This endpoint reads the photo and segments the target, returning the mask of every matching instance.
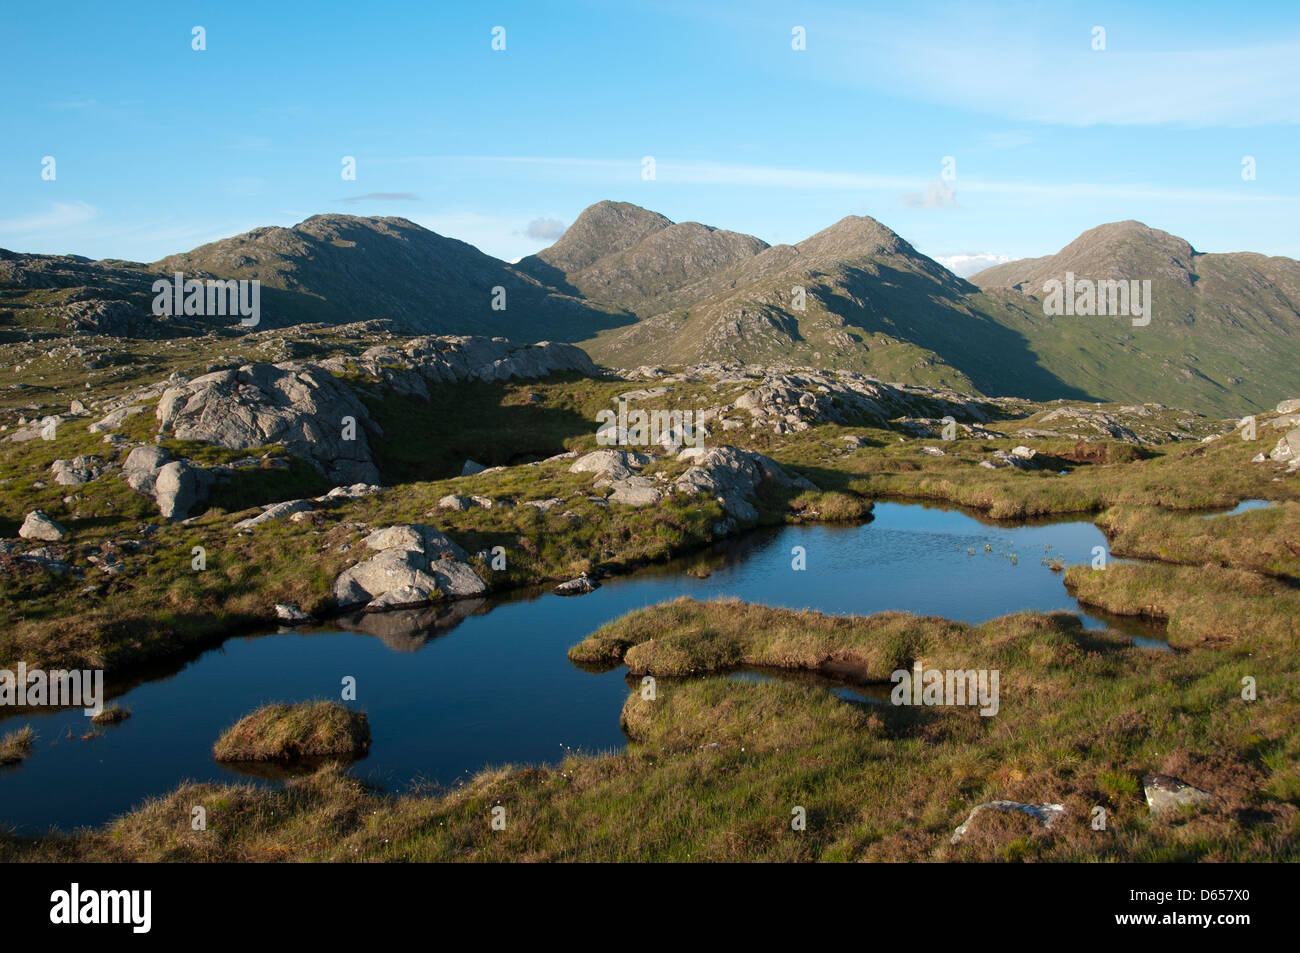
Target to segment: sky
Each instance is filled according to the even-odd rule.
[[[770,243],[795,243],[849,215],[871,215],[962,275],[1002,260],[1051,254],[1096,224],[1133,218],[1175,234],[1203,252],[1249,251],[1300,257],[1300,2],[942,3],[654,2],[484,3],[194,2],[6,4],[0,21],[0,248],[148,261],[262,225],[290,226],[318,213],[400,216],[510,261],[548,246],[586,206],[603,199],[633,202],[670,217],[757,235]]]

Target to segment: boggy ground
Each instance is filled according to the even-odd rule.
[[[588,664],[628,663],[633,672],[657,675],[653,701],[634,679],[622,716],[632,742],[622,754],[571,757],[555,768],[502,768],[485,771],[463,787],[441,795],[389,797],[371,792],[333,766],[272,792],[246,786],[188,785],[98,830],[0,842],[4,860],[620,860],[1056,860],[1300,860],[1300,707],[1294,628],[1252,627],[1172,653],[1146,651],[1108,633],[1085,631],[1074,615],[1022,613],[975,626],[900,613],[844,618],[723,601],[676,600],[611,621],[572,649],[571,656]],[[742,664],[792,670],[835,670],[874,682],[919,660],[925,668],[999,670],[1000,706],[992,718],[958,707],[900,707],[843,700],[816,683],[729,680],[726,671]],[[1210,804],[1156,817],[1146,808],[1141,779],[1151,771],[1174,775],[1214,795]],[[1160,586],[1166,567],[1111,567],[1094,573],[1090,593],[1122,611],[1144,610],[1134,575]],[[1047,830],[1024,816],[984,812],[957,846],[949,838],[974,805],[996,799],[1063,804],[1066,816]],[[1215,570],[1216,595],[1233,610],[1235,570]],[[1300,616],[1300,597],[1291,589],[1271,595],[1292,620]],[[1171,590],[1165,608],[1173,617],[1196,606]],[[190,829],[191,808],[207,808],[207,831]],[[807,814],[806,831],[790,828],[796,806]],[[1090,824],[1098,805],[1108,812],[1105,831]],[[1243,698],[1242,678],[1255,678],[1254,700]],[[505,828],[493,829],[493,808],[504,808]]]
[[[368,791],[333,766],[272,792],[243,786],[185,786],[96,831],[0,841],[3,859],[202,860],[353,859],[909,859],[1297,859],[1300,828],[1295,656],[1300,568],[1300,474],[1251,459],[1278,439],[1263,414],[1255,442],[1232,433],[1210,442],[1127,443],[1022,437],[1057,407],[1025,403],[1017,418],[996,422],[1007,438],[941,440],[885,427],[824,424],[793,434],[750,428],[726,433],[725,442],[766,453],[818,485],[818,492],[761,488],[760,521],[864,518],[874,498],[928,500],[968,507],[994,520],[1087,514],[1109,535],[1111,560],[1104,570],[1071,566],[1065,581],[1078,598],[1112,612],[1165,620],[1174,653],[1146,652],[1111,634],[1084,631],[1073,616],[1021,614],[974,626],[898,613],[849,620],[738,604],[680,602],[636,612],[597,631],[572,652],[583,664],[618,664],[660,678],[655,702],[631,690],[622,718],[634,742],[620,755],[572,757],[554,769],[500,767],[449,793],[394,798]],[[115,475],[78,487],[54,486],[47,469],[54,459],[104,451],[83,420],[61,425],[55,442],[0,443],[0,534],[13,537],[24,512],[40,507],[71,530],[47,551],[80,572],[53,574],[13,553],[0,553],[0,666],[103,666],[116,676],[267,620],[278,601],[325,613],[331,584],[368,528],[413,521],[435,524],[472,553],[503,544],[510,555],[505,572],[473,563],[493,589],[631,568],[707,545],[723,512],[713,500],[678,498],[645,509],[601,502],[589,474],[568,474],[568,461],[510,466],[554,452],[595,449],[591,423],[628,381],[560,377],[447,390],[420,407],[386,394],[370,402],[387,435],[375,450],[393,487],[376,496],[324,505],[303,522],[277,521],[240,535],[231,529],[249,507],[326,490],[310,468],[271,446],[194,520],[169,524]],[[926,667],[997,668],[1002,674],[1000,712],[856,705],[810,683],[732,681],[724,671],[743,664],[878,680],[920,658]],[[1170,773],[1215,795],[1212,804],[1168,819],[1149,816],[1140,781],[1147,772]],[[1024,817],[982,814],[960,846],[947,841],[973,805],[996,798],[1065,804],[1068,818],[1046,832]],[[515,501],[560,497],[565,505],[544,513],[528,506],[436,510],[448,492]],[[1038,450],[1038,470],[978,466],[1021,443]],[[121,378],[137,383],[179,366],[180,353],[159,354]],[[220,464],[251,452],[166,442],[172,451]],[[1271,508],[1204,520],[1196,508],[1231,506],[1248,497],[1273,501]],[[716,399],[716,388],[682,384],[669,401],[685,408]],[[121,427],[127,440],[152,440],[152,410]],[[507,469],[468,477],[451,476],[464,456]],[[207,807],[208,831],[190,830],[191,806]],[[61,400],[81,378],[49,373]],[[207,570],[190,571],[192,546],[206,547]],[[1096,805],[1110,812],[1106,832],[1087,824]],[[806,808],[807,830],[790,830],[793,807]],[[666,458],[652,467],[674,476],[685,464]],[[506,829],[492,829],[492,807],[505,807]],[[22,737],[5,737],[7,754],[23,756]],[[1255,701],[1241,697],[1245,676],[1258,686]],[[108,552],[120,571],[99,569]]]
[[[104,667],[112,680],[146,664],[272,621],[275,603],[290,603],[316,615],[332,612],[331,582],[352,561],[366,529],[410,521],[434,524],[473,554],[504,546],[508,557],[504,571],[477,557],[472,563],[492,591],[570,578],[582,572],[615,573],[682,554],[712,542],[722,511],[713,499],[674,496],[644,509],[607,502],[589,474],[570,474],[567,459],[464,477],[448,476],[466,456],[497,466],[568,450],[595,450],[594,415],[628,387],[627,381],[571,377],[447,388],[427,403],[384,395],[371,405],[386,434],[375,448],[386,473],[398,475],[388,491],[362,499],[322,504],[304,521],[277,520],[243,534],[233,524],[259,511],[248,507],[320,493],[327,488],[311,467],[274,446],[250,451],[163,440],[172,453],[211,465],[260,456],[259,465],[239,470],[231,483],[218,486],[204,512],[182,523],[168,523],[114,472],[79,487],[58,486],[48,471],[53,460],[107,451],[86,418],[63,423],[54,441],[0,442],[0,534],[13,537],[25,513],[39,508],[69,529],[68,538],[42,547],[73,570],[59,574],[21,556],[33,543],[0,554],[0,665]],[[818,492],[763,485],[758,522],[861,519],[877,498],[950,502],[1002,520],[1088,513],[1114,537],[1114,553],[1192,563],[1229,554],[1245,568],[1292,576],[1300,572],[1300,476],[1278,464],[1249,462],[1278,437],[1261,417],[1258,440],[1181,441],[1138,446],[1114,441],[1067,441],[1015,437],[1051,410],[1026,405],[1023,418],[998,422],[1009,438],[938,440],[887,429],[823,424],[795,434],[747,428],[718,435],[718,440],[768,454],[818,485]],[[452,492],[508,503],[559,497],[564,504],[546,512],[522,505],[440,511],[436,501]],[[1230,506],[1250,496],[1286,503],[1269,510],[1206,522],[1180,513],[1190,508]],[[978,464],[1023,442],[1039,451],[1040,469],[985,469]],[[151,442],[156,425],[151,409],[124,422],[118,433],[128,441]],[[678,386],[670,401],[686,408],[719,398],[708,384]],[[687,464],[665,457],[644,472],[676,476]],[[204,548],[206,569],[192,569],[195,546]]]

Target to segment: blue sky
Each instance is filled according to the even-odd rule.
[[[621,2],[448,4],[444,3],[132,3],[8,4],[0,15],[0,248],[148,260],[258,226],[289,225],[320,212],[403,216],[508,260],[538,250],[590,203],[606,198],[634,202],[669,216],[756,234],[769,242],[796,242],[849,214],[870,214],[963,274],[985,261],[1049,254],[1097,223],[1133,218],[1182,236],[1202,251],[1250,250],[1300,259],[1300,3],[1119,3],[773,3]],[[341,179],[343,156],[356,157],[356,181]],[[206,30],[206,50],[191,49],[194,26]],[[505,51],[491,49],[495,26],[505,27]],[[791,49],[795,26],[805,28],[806,50]],[[642,179],[644,156],[655,158],[655,179]],[[45,156],[55,158],[55,179],[41,178]],[[1245,156],[1255,158],[1255,180],[1241,176]],[[1105,50],[1093,50],[1095,26],[1105,29]],[[954,159],[955,178],[942,179],[944,156]]]

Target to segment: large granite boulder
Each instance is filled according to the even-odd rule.
[[[160,398],[156,411],[161,433],[182,440],[194,440],[231,449],[249,449],[276,444],[313,463],[336,484],[379,483],[379,476],[367,438],[367,427],[374,429],[367,409],[350,387],[319,366],[288,362],[279,364],[252,364],[204,375],[165,389]]]

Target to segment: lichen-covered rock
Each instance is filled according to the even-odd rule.
[[[672,485],[677,492],[708,494],[715,498],[730,518],[740,523],[752,522],[758,518],[758,512],[753,503],[759,485],[766,478],[783,485],[815,490],[811,482],[800,476],[791,476],[773,460],[759,453],[727,447],[689,448],[678,454],[678,459],[693,463]]]
[[[180,520],[188,517],[193,509],[205,498],[212,482],[212,475],[202,468],[195,467],[187,461],[172,461],[159,468],[154,483],[155,498],[160,513],[164,518]]]
[[[297,606],[290,604],[277,604],[274,607],[277,620],[283,624],[291,626],[305,624],[312,622],[312,617]]]

